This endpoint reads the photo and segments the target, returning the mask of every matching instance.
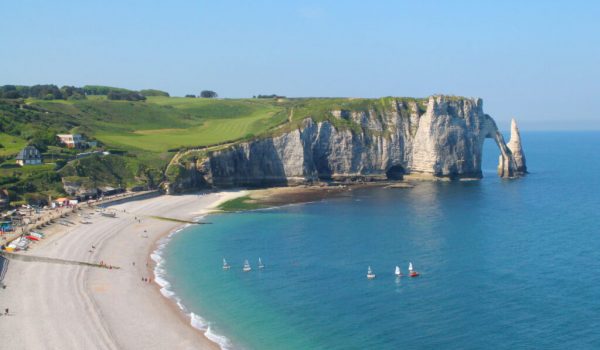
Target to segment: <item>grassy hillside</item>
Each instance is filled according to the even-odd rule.
[[[96,137],[105,143],[118,147],[125,147],[139,149],[154,152],[162,152],[186,147],[205,146],[231,141],[258,134],[285,121],[287,117],[284,108],[260,101],[244,100],[220,100],[177,98],[151,97],[145,106],[151,106],[151,111],[131,111],[145,114],[144,119],[149,119],[153,114],[152,123],[122,125],[119,129],[111,126],[97,124]]]
[[[110,147],[129,149],[136,151],[159,153],[186,147],[203,146],[236,140],[252,134],[257,134],[285,121],[287,117],[284,107],[266,101],[246,100],[224,100],[185,98],[150,97],[145,102],[112,101],[98,97],[77,101],[28,101],[29,105],[53,112],[72,116],[78,125],[74,130],[94,137]]]
[[[310,99],[213,99],[148,96],[146,101],[124,101],[108,100],[106,96],[92,95],[80,100],[0,99],[0,186],[10,189],[13,200],[24,200],[26,194],[61,194],[61,176],[82,184],[122,186],[128,188],[147,185],[155,186],[161,181],[168,163],[179,150],[203,146],[211,146],[280,133],[298,127],[303,119],[310,117],[316,120],[331,120],[339,127],[357,128],[350,121],[333,118],[331,111],[342,109],[355,111],[366,110],[384,111],[391,108],[396,98],[366,99],[332,98]],[[73,160],[77,151],[69,151],[57,144],[56,133],[81,133],[89,140],[98,140],[102,148],[113,151],[116,155]],[[44,160],[49,165],[19,169],[14,167],[14,157],[26,144],[34,144],[43,152]],[[422,108],[421,99],[401,99],[406,102],[415,100]],[[23,186],[27,179],[35,182],[34,186]]]
[[[21,149],[27,145],[27,143],[24,139],[17,137],[4,133],[0,133],[0,156],[9,156],[17,154]]]

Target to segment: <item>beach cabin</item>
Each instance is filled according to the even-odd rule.
[[[54,200],[54,203],[56,203],[56,206],[63,206],[68,205],[69,201],[69,199],[64,197],[62,197]]]
[[[21,166],[28,165],[38,165],[42,164],[42,156],[38,149],[33,146],[27,146],[19,152],[16,158],[16,163]]]

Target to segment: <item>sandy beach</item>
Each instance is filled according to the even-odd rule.
[[[149,255],[155,248],[157,240],[181,226],[181,222],[162,220],[152,216],[159,216],[189,221],[209,211],[220,203],[244,194],[242,191],[226,192],[157,197],[131,201],[110,206],[117,213],[115,218],[105,217],[90,208],[80,212],[89,214],[92,224],[82,224],[75,214],[68,219],[76,224],[68,227],[56,224],[44,230],[46,238],[34,244],[24,255],[39,256],[97,263],[101,261],[121,268],[109,269],[38,262],[11,261],[4,280],[7,287],[0,291],[0,309],[10,308],[9,316],[0,316],[1,348],[12,349],[218,349],[217,345],[208,340],[201,332],[191,327],[189,322],[174,304],[160,294],[158,286],[153,282],[143,282],[142,278],[154,279],[151,272],[152,264]]]

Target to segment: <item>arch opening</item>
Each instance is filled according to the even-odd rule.
[[[399,165],[392,165],[386,172],[386,176],[388,180],[402,180],[405,173],[405,170],[403,166]]]

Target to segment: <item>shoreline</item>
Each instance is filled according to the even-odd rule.
[[[161,263],[165,260],[162,256],[162,252],[174,236],[193,224],[189,223],[179,223],[177,226],[156,237],[150,246],[147,255],[148,264],[147,269],[148,275],[153,275],[153,285],[158,296],[166,302],[173,312],[177,314],[185,325],[200,333],[209,341],[214,344],[216,349],[227,349],[229,345],[228,340],[225,336],[209,332],[210,328],[209,322],[197,314],[188,309],[174,291],[169,289],[170,284],[165,278],[166,271],[163,272],[159,271]],[[195,221],[199,221],[204,218],[213,213],[218,212],[217,207],[221,204],[230,200],[247,195],[248,191],[244,190],[240,190],[232,195],[226,196],[215,201],[210,206],[188,220]],[[217,193],[221,194],[226,192],[222,191]],[[197,324],[201,321],[201,325]]]
[[[210,330],[210,322],[188,309],[174,292],[169,290],[169,284],[160,270],[161,252],[173,236],[190,225],[189,221],[197,221],[211,213],[223,212],[217,209],[220,204],[242,197],[257,200],[269,207],[310,202],[346,196],[355,189],[390,186],[390,183],[369,183],[350,186],[328,186],[283,187],[249,190],[238,190],[152,197],[104,205],[117,213],[117,218],[102,217],[93,207],[80,210],[78,215],[92,215],[93,224],[87,225],[78,222],[68,227],[54,224],[43,230],[48,235],[45,239],[33,244],[29,251],[20,254],[89,262],[103,262],[115,266],[120,266],[118,270],[78,267],[62,267],[49,263],[13,261],[5,278],[6,290],[0,290],[3,295],[1,308],[10,307],[17,317],[0,318],[0,336],[10,342],[14,349],[48,348],[85,348],[91,344],[96,348],[117,349],[136,349],[141,347],[149,349],[175,348],[180,349],[228,349],[229,339]],[[45,330],[36,336],[26,331],[33,328]],[[64,304],[73,304],[71,309],[65,310]],[[43,310],[39,310],[40,303],[45,303]]]
[[[119,269],[96,268],[48,263],[12,260],[4,281],[8,288],[0,290],[2,309],[9,307],[11,316],[0,318],[0,337],[14,349],[30,349],[49,348],[72,349],[92,348],[107,349],[162,349],[166,348],[189,349],[220,349],[216,344],[192,326],[174,302],[161,295],[159,284],[143,282],[143,278],[155,279],[151,273],[150,256],[155,250],[160,239],[185,226],[178,222],[154,219],[153,215],[189,220],[206,213],[224,200],[242,195],[247,192],[233,191],[156,197],[107,205],[118,213],[116,218],[103,217],[92,208],[81,210],[80,214],[90,215],[93,224],[76,223],[67,227],[55,224],[42,230],[48,235],[45,239],[32,244],[30,250],[18,254],[88,262],[102,261]]]

